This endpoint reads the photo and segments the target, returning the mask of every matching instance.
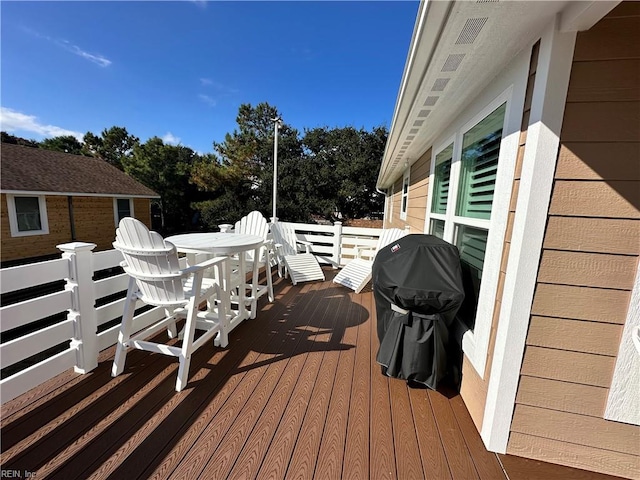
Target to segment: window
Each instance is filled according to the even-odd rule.
[[[114,216],[116,227],[122,218],[127,217],[134,217],[133,200],[128,198],[114,198]]]
[[[11,236],[13,237],[48,234],[48,223],[45,196],[27,196],[7,195],[8,208]]]
[[[455,244],[459,248],[466,297],[457,317],[471,330],[474,330],[488,238],[498,166],[498,160],[507,103],[503,103],[458,137],[459,146],[456,150],[455,141],[448,144],[435,155],[435,165],[433,171],[433,185],[429,225],[429,233]]]
[[[408,167],[404,173],[403,180],[400,217],[402,220],[406,220],[407,216],[408,203],[409,189],[409,174],[410,170]]]

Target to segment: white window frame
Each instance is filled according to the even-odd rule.
[[[134,203],[133,198],[127,197],[116,197],[113,199],[114,217],[114,223],[117,228],[119,223],[118,218],[118,200],[127,200],[129,201],[130,211],[130,216],[134,218]]]
[[[44,195],[31,195],[27,194],[23,195],[17,194],[6,194],[11,237],[22,237],[38,235],[45,235],[49,234],[48,218],[46,204],[46,199]],[[19,231],[15,201],[16,197],[20,198],[25,197],[38,199],[41,226],[41,230]]]
[[[520,131],[520,122],[524,100],[524,88],[520,102],[514,100],[514,85],[509,86],[483,106],[474,106],[475,113],[460,121],[453,135],[449,135],[437,143],[438,147],[433,150],[430,175],[430,189],[425,222],[425,232],[430,232],[431,219],[445,220],[444,240],[455,244],[456,226],[467,226],[479,228],[488,231],[488,236],[482,278],[479,294],[474,329],[470,331],[460,319],[456,319],[459,328],[465,331],[462,341],[463,351],[480,377],[484,379],[492,323],[493,319],[507,219]],[[456,216],[456,210],[461,167],[462,143],[465,134],[499,107],[506,102],[505,115],[501,140],[491,219],[480,219]],[[436,161],[436,155],[453,143],[454,145],[450,174],[449,195],[445,214],[436,214],[431,212]]]
[[[402,187],[400,203],[400,220],[407,220],[407,215],[409,200],[410,178],[410,167],[407,167],[403,175]]]
[[[489,230],[481,286],[479,294],[474,330],[470,330],[458,318],[456,328],[465,332],[462,339],[462,350],[480,378],[484,379],[495,307],[495,302],[500,274],[500,267],[509,212],[509,206],[519,142],[529,66],[529,55],[524,54],[517,58],[481,93],[470,103],[466,110],[451,123],[433,143],[438,147],[433,149],[429,185],[429,195],[425,219],[424,232],[430,232],[431,219],[443,219],[442,215],[431,213],[435,167],[435,156],[454,141],[454,149],[451,168],[450,195],[447,205],[444,239],[453,243],[454,239],[454,225],[459,224],[479,227]],[[496,109],[506,102],[505,114],[493,203],[491,220],[473,219],[455,216],[459,179],[463,135]]]

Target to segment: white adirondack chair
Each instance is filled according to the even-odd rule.
[[[247,271],[252,271],[252,283],[244,285],[245,289],[252,290],[251,301],[251,318],[255,318],[256,310],[256,303],[258,298],[267,293],[270,302],[274,302],[274,297],[271,272],[271,259],[273,242],[268,238],[269,234],[269,225],[267,221],[261,213],[257,211],[253,211],[235,223],[234,233],[239,234],[249,234],[261,237],[265,240],[265,244],[260,250],[258,260],[254,259],[254,249],[245,253],[245,258]],[[259,269],[265,267],[266,284],[260,284],[258,280]]]
[[[294,285],[300,282],[316,280],[325,280],[325,276],[315,256],[310,251],[310,243],[302,241],[297,239],[294,228],[289,224],[282,222],[276,222],[271,224],[271,230],[275,244],[275,249],[278,262],[278,272],[281,277],[283,268],[285,277],[289,275]],[[303,246],[305,250],[303,253],[299,252],[298,245]]]
[[[360,293],[364,287],[371,281],[373,261],[375,256],[379,250],[407,234],[407,231],[396,228],[392,228],[383,230],[376,245],[375,249],[358,249],[356,258],[346,264],[334,278],[332,282],[341,284],[349,288],[353,289],[356,293]]]
[[[190,363],[192,353],[215,335],[220,335],[220,345],[225,348],[228,343],[228,320],[220,286],[221,269],[227,258],[217,257],[181,270],[175,246],[163,239],[158,233],[148,230],[144,224],[127,216],[120,221],[113,246],[123,254],[124,260],[121,265],[130,278],[112,372],[114,377],[123,372],[127,351],[133,348],[178,357],[180,363],[175,391],[181,391],[187,383]],[[139,302],[165,308],[165,318],[139,331],[134,320],[134,312]],[[166,328],[170,338],[176,337],[176,320],[186,318],[181,346],[174,346],[148,340]],[[206,331],[194,342],[195,329]],[[210,309],[200,312],[199,307],[206,300]]]

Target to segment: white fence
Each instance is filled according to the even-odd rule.
[[[98,352],[116,343],[119,325],[116,321],[122,315],[128,280],[127,275],[118,270],[114,274],[96,275],[118,266],[123,257],[117,250],[94,252],[95,244],[75,242],[57,246],[63,253],[60,259],[2,269],[0,273],[0,294],[5,295],[39,287],[56,282],[64,284],[64,289],[0,307],[0,332],[4,335],[19,328],[29,332],[0,345],[1,368],[5,369],[27,359],[37,358],[36,363],[0,381],[0,403],[4,403],[70,368],[74,368],[78,373],[86,373],[97,367]],[[333,226],[293,223],[299,238],[312,243],[312,252],[317,255],[319,262],[336,268],[355,256],[356,247],[375,247],[382,229],[343,227],[339,221]],[[134,325],[140,329],[162,318],[163,309],[153,308],[136,315]],[[37,355],[46,356],[45,351],[68,342],[68,346],[58,353],[43,359],[38,359]],[[41,326],[43,319],[62,313],[64,320]]]

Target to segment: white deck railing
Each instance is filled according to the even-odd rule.
[[[120,323],[114,321],[122,316],[128,280],[127,275],[118,270],[102,279],[94,280],[95,274],[118,266],[122,260],[121,253],[115,250],[92,252],[96,244],[75,242],[57,246],[63,253],[60,259],[2,269],[0,273],[0,293],[4,295],[40,287],[53,282],[64,282],[64,289],[0,307],[0,331],[3,335],[17,328],[35,330],[0,344],[0,367],[4,369],[37,355],[46,356],[43,352],[67,342],[68,346],[60,352],[42,359],[0,381],[0,403],[4,403],[70,368],[79,373],[87,373],[96,367],[99,352],[115,344]],[[382,229],[343,227],[340,222],[328,226],[297,223],[293,224],[299,239],[312,242],[312,252],[317,255],[319,262],[337,268],[355,256],[356,247],[375,247]],[[160,308],[153,308],[135,316],[134,325],[140,329],[162,318],[164,311]],[[65,318],[60,322],[40,327],[36,326],[45,319],[61,312]]]

